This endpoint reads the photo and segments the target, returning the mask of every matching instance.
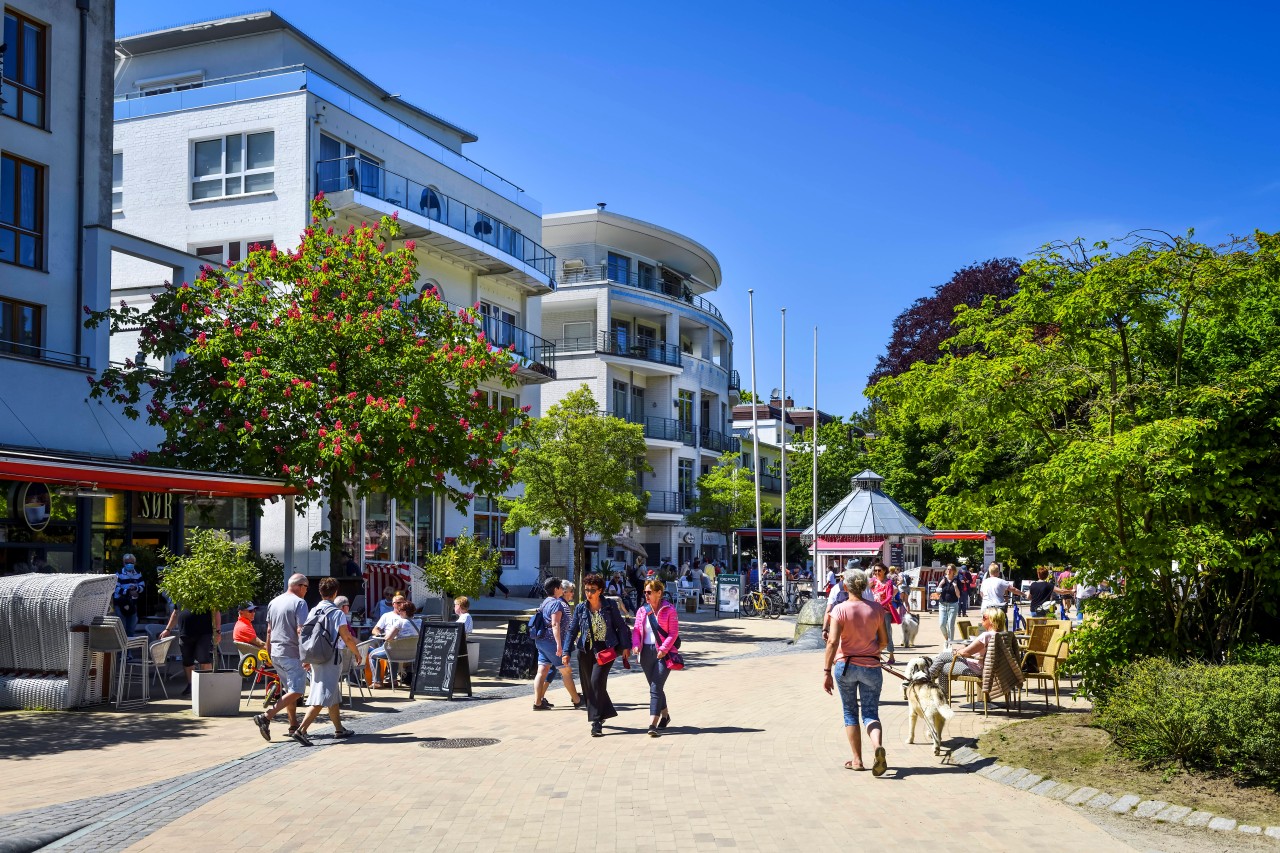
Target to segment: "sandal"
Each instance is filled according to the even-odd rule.
[[[852,760],[845,762],[843,766],[845,770],[860,771],[864,771],[867,769],[865,766],[859,765],[855,767]]]
[[[873,776],[880,777],[886,772],[887,768],[886,754],[884,747],[876,747],[874,762],[872,769]]]

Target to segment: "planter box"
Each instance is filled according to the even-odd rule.
[[[196,717],[233,716],[238,715],[241,698],[242,679],[239,673],[234,671],[212,672],[195,671],[193,675],[192,694],[192,710]]]

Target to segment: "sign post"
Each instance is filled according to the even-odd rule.
[[[716,582],[716,614],[731,613],[736,616],[740,615],[740,601],[742,593],[742,576],[738,574],[722,574],[717,575]]]
[[[984,575],[985,571],[996,558],[996,542],[993,534],[987,534],[984,539],[983,550],[983,566],[982,564],[980,575]]]
[[[465,627],[460,623],[436,623],[424,622],[419,633],[419,641],[413,667],[413,676],[410,688],[410,700],[417,694],[452,699],[455,691],[464,691],[468,697],[472,695],[469,660],[465,639]]]

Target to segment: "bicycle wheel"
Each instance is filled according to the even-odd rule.
[[[758,609],[753,595],[749,594],[740,599],[740,607],[743,616],[752,617],[758,615]]]
[[[282,688],[279,682],[272,681],[265,690],[263,704],[264,708],[270,708],[278,702],[282,693]]]
[[[785,602],[778,596],[769,596],[769,609],[768,614],[770,618],[777,619],[782,615],[786,608]]]

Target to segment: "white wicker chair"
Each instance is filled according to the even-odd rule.
[[[108,613],[116,581],[113,575],[27,574],[0,579],[0,708],[14,708],[62,710],[98,700],[90,689],[93,658],[88,647],[86,626],[91,618]]]

